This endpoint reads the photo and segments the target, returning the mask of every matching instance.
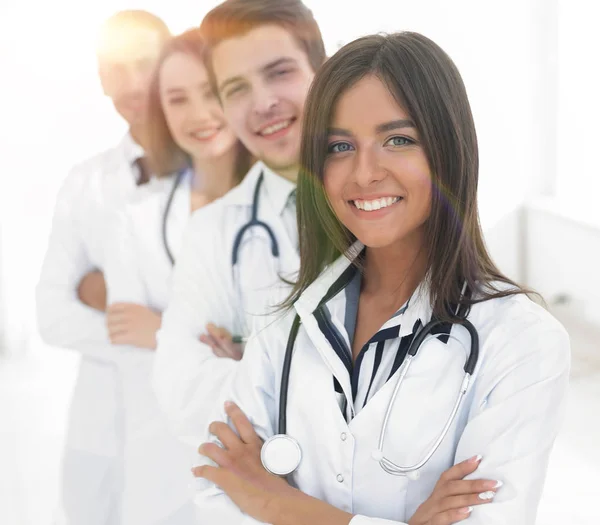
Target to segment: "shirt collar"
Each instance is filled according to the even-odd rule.
[[[290,196],[296,189],[296,184],[290,181],[282,176],[277,174],[265,166],[264,167],[264,186],[266,194],[266,197],[270,204],[272,209],[279,215],[282,215],[288,204]]]
[[[354,262],[356,258],[362,251],[364,247],[358,240],[343,254],[335,261],[326,267],[318,278],[314,282],[310,284],[298,299],[295,304],[295,308],[301,318],[305,316],[310,316],[317,308],[333,284],[337,282],[340,278]]]
[[[262,172],[263,175],[263,184],[261,192],[268,201],[271,209],[278,215],[282,213],[285,208],[290,195],[296,187],[295,184],[275,173],[262,162],[258,160],[251,168],[239,185],[234,188],[226,195],[225,199],[228,205],[236,205],[251,206],[253,202],[256,185]]]
[[[354,262],[365,247],[357,240],[350,248],[333,263],[326,268],[322,273],[304,292],[295,304],[295,309],[301,318],[312,315],[334,284],[343,277],[344,272],[348,278],[340,290],[351,281],[352,274],[346,273],[350,266],[354,266]],[[428,279],[424,279],[406,303],[382,326],[381,330],[400,325],[399,338],[411,334],[418,320],[422,327],[430,320],[432,313],[429,290]]]
[[[126,161],[131,165],[139,158],[143,157],[145,153],[142,147],[138,144],[135,141],[129,132],[120,140],[119,146],[121,150],[122,150]]]

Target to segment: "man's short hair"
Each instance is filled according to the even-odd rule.
[[[208,47],[213,48],[224,40],[241,36],[258,27],[265,25],[278,25],[289,31],[305,52],[312,69],[316,72],[326,59],[326,55],[321,33],[318,25],[310,9],[300,0],[226,0],[208,13],[203,20],[200,28]],[[207,66],[212,70],[209,59]]]

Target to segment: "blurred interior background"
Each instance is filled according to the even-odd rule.
[[[537,525],[600,523],[600,511],[595,501],[600,473],[600,252],[600,170],[596,155],[600,145],[600,76],[598,64],[600,4],[591,0],[506,0],[500,3],[475,0],[421,0],[415,3],[398,0],[305,0],[320,24],[328,52],[363,34],[404,30],[420,31],[440,44],[456,62],[469,92],[480,141],[480,211],[487,242],[502,271],[540,292],[571,334],[573,351],[572,386],[567,417],[553,456]],[[112,145],[126,129],[102,94],[97,78],[94,51],[95,31],[102,20],[121,8],[143,8],[163,17],[175,34],[198,24],[206,12],[219,2],[212,0],[110,0],[79,2],[72,0],[1,0],[0,5],[0,387],[0,523],[8,525],[39,525],[51,523],[57,496],[60,453],[69,399],[78,359],[68,352],[43,346],[37,334],[34,313],[34,292],[50,228],[55,195],[70,166]]]

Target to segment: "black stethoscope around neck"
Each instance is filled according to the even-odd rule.
[[[271,247],[271,253],[274,258],[279,258],[279,246],[274,233],[271,227],[263,221],[258,219],[258,213],[260,201],[260,192],[264,179],[264,174],[262,171],[257,181],[253,194],[250,220],[240,228],[234,239],[232,251],[232,257],[231,264],[233,268],[238,264],[240,249],[244,236],[251,228],[258,227],[264,229],[270,239]],[[165,252],[172,265],[174,265],[175,260],[168,243],[167,232],[167,224],[174,196],[189,169],[184,169],[177,173],[169,194],[163,214],[162,223],[162,239]]]
[[[444,323],[434,318],[429,322],[416,334],[410,345],[405,358],[397,373],[398,377],[384,416],[377,449],[373,450],[372,457],[384,471],[394,476],[406,476],[413,480],[419,478],[421,469],[433,456],[447,435],[462,405],[479,357],[479,340],[478,333],[474,326],[467,318],[468,312],[462,316],[461,325],[468,331],[470,338],[470,351],[464,366],[464,377],[452,410],[436,440],[421,460],[412,465],[404,466],[396,464],[386,457],[383,450],[385,437],[392,410],[401,386],[416,355],[427,337],[434,335],[434,330]],[[298,440],[287,434],[287,403],[290,373],[294,347],[301,323],[300,317],[296,315],[291,326],[282,367],[277,434],[266,440],[261,449],[261,461],[265,469],[271,473],[280,476],[288,476],[298,468],[302,459],[302,451]],[[322,305],[339,292],[338,287],[334,284],[320,303]]]
[[[179,187],[189,169],[188,167],[178,172],[172,185],[163,214],[161,229],[163,246],[166,254],[172,266],[175,264],[175,260],[168,243],[167,228],[168,219],[175,193]]]
[[[260,191],[264,181],[264,172],[261,172],[258,178],[253,192],[253,196],[249,221],[241,227],[234,238],[232,249],[231,263],[237,304],[233,305],[238,317],[238,324],[241,330],[244,325],[240,311],[242,310],[242,295],[240,278],[239,273],[239,264],[241,247],[245,235],[253,228],[259,228],[264,230],[269,238],[271,255],[280,263],[280,251],[277,239],[271,227],[266,223],[258,219],[258,215],[260,203]],[[163,246],[171,265],[175,265],[175,259],[169,247],[167,232],[167,227],[168,219],[175,193],[181,184],[189,168],[179,171],[172,185],[163,214],[161,229]],[[241,343],[245,339],[244,335],[233,335],[234,342]]]
[[[243,301],[239,265],[240,267],[240,254],[243,238],[253,228],[258,228],[265,231],[269,239],[271,255],[277,262],[278,267],[277,272],[280,273],[280,251],[277,239],[271,227],[266,223],[258,218],[258,214],[260,205],[260,191],[264,181],[264,172],[261,172],[258,178],[254,189],[250,217],[249,221],[239,228],[232,245],[231,263],[236,304],[233,305],[237,316],[238,327],[242,332],[246,329],[242,314],[243,306]],[[247,334],[243,333],[233,336],[234,343],[243,343]]]

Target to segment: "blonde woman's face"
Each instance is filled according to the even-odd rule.
[[[237,144],[237,138],[227,124],[219,103],[210,88],[207,71],[198,59],[184,52],[176,52],[165,59],[159,70],[159,91],[161,104],[169,130],[176,144],[193,158],[200,159],[219,157],[229,152]]]

